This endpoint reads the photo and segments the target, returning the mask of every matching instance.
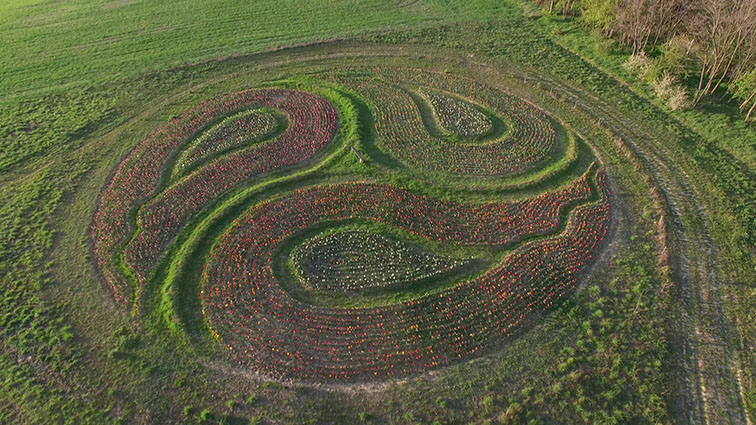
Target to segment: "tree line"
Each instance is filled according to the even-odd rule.
[[[626,66],[651,82],[659,95],[666,98],[673,108],[696,106],[706,99],[736,101],[747,122],[756,116],[756,0],[535,0],[551,13],[577,17],[585,25],[629,48],[632,52]]]

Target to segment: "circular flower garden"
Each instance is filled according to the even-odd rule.
[[[157,271],[169,267],[193,232],[210,232],[201,226],[229,211],[238,211],[225,225],[213,225],[216,235],[198,275],[198,311],[208,332],[228,358],[244,369],[272,379],[335,384],[409,376],[475,357],[495,348],[572,291],[606,239],[610,218],[610,198],[606,175],[597,159],[556,185],[518,193],[466,196],[464,191],[443,192],[443,186],[459,176],[481,178],[492,185],[545,167],[560,151],[559,123],[535,106],[500,89],[455,74],[388,68],[379,70],[337,71],[318,76],[320,82],[294,88],[289,84],[230,93],[199,104],[154,131],[125,156],[102,191],[90,229],[95,262],[115,300],[139,314],[146,308],[145,288],[167,276]],[[348,296],[386,290],[407,291],[411,296],[350,306],[307,303],[287,290],[290,278],[303,289]],[[490,254],[489,268],[457,278],[452,272],[466,268],[480,252]],[[407,185],[406,169],[441,177],[435,181]],[[291,276],[282,276],[274,265],[283,260],[292,270]],[[374,162],[376,153],[392,158],[394,166]],[[435,250],[442,246],[453,252],[473,252],[469,255],[448,255]],[[367,223],[371,230],[353,227],[354,222]],[[367,106],[360,116],[355,98]],[[336,173],[318,171],[333,163]],[[273,189],[255,192],[255,184]],[[451,275],[456,281],[439,284]],[[383,235],[378,229],[396,229]]]

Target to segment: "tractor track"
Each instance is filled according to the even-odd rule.
[[[743,392],[739,378],[742,373],[737,354],[731,348],[734,331],[725,311],[723,301],[730,284],[721,277],[717,248],[708,225],[708,215],[688,175],[674,162],[666,159],[675,157],[675,153],[653,136],[622,116],[613,108],[594,96],[577,90],[547,76],[519,73],[514,76],[528,83],[538,83],[548,90],[563,95],[567,104],[598,120],[599,124],[619,138],[637,157],[655,182],[667,204],[673,245],[678,249],[673,261],[683,301],[680,326],[684,339],[681,349],[685,371],[682,408],[686,412],[688,424],[751,424],[743,399]]]

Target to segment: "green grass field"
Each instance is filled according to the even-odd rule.
[[[671,111],[655,99],[650,88],[621,68],[628,51],[602,49],[602,41],[570,21],[543,15],[533,3],[517,1],[229,1],[7,1],[0,3],[0,367],[0,423],[90,423],[371,424],[741,423],[756,420],[756,305],[756,128],[740,121],[734,108],[715,104],[687,112]],[[365,181],[396,186],[433,199],[473,203],[522,201],[558,189],[598,166],[606,171],[612,191],[608,241],[570,294],[527,320],[510,336],[485,344],[479,353],[439,368],[394,379],[342,384],[296,382],[264,375],[237,362],[206,317],[200,294],[205,264],[214,247],[238,218],[260,203],[278,199],[310,185]],[[224,93],[272,85],[314,92],[333,103],[340,122],[332,143],[308,160],[254,176],[206,204],[176,235],[142,289],[142,303],[116,304],[95,261],[90,228],[102,192],[119,162],[152,132],[196,105]],[[462,177],[408,167],[375,130],[380,115],[368,91],[336,82],[334,75],[377,78],[387,69],[421,70],[466,78],[500,89],[545,111],[555,128],[556,146],[537,167],[520,174],[492,178]],[[439,295],[459,281],[475,278],[519,248],[565,232],[566,224],[500,247],[446,245],[384,224],[356,220],[343,224],[324,223],[292,235],[274,253],[272,268],[295,298],[326,306],[379,306]],[[311,293],[299,286],[288,255],[312,237],[336,229],[356,229],[385,234],[421,251],[472,262],[438,278],[418,279],[412,287],[380,288],[358,295]],[[438,119],[421,103],[417,122],[429,129]],[[509,136],[509,121],[495,118],[492,138]],[[294,121],[275,111],[281,128],[270,134],[280,136]],[[577,201],[558,213],[563,222],[578,205]],[[166,178],[157,183],[158,193],[176,182]],[[360,163],[348,146],[354,146],[367,160]],[[422,91],[407,83],[405,88],[415,96]]]
[[[510,8],[498,2],[472,1],[463,5],[445,1],[420,2],[384,1],[366,3],[351,0],[314,2],[284,1],[228,2],[212,3],[190,0],[166,3],[150,1],[71,1],[63,5],[56,2],[11,0],[0,5],[0,30],[3,34],[2,101],[19,96],[35,96],[51,90],[65,90],[121,80],[144,73],[216,58],[244,54],[301,43],[340,38],[397,28],[414,28],[456,22],[483,20],[505,13]]]

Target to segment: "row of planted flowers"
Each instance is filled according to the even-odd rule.
[[[556,142],[556,131],[545,113],[527,102],[499,90],[453,74],[440,74],[418,70],[380,69],[370,77],[357,74],[336,74],[332,78],[360,94],[372,104],[375,114],[375,131],[377,141],[390,153],[408,166],[448,174],[483,176],[495,176],[518,175],[540,166],[553,150]],[[433,137],[424,126],[420,111],[410,92],[430,89],[457,94],[471,100],[494,112],[512,127],[502,138],[481,144],[459,143],[453,140]],[[461,119],[448,116],[449,111],[445,107],[436,113],[452,128],[466,121],[482,121],[477,129],[470,128],[463,131],[474,132],[487,132],[483,118],[487,118],[482,112],[475,110],[467,112],[479,118]],[[430,102],[435,106],[441,107],[450,101],[448,95],[446,103]],[[455,99],[455,105],[464,104]]]
[[[586,202],[592,191],[587,175],[559,191],[521,202],[476,205],[434,200],[388,185],[356,183],[310,187],[293,192],[284,197],[258,205],[239,218],[214,247],[205,265],[201,293],[203,313],[215,335],[223,341],[238,361],[259,373],[278,378],[324,382],[341,382],[372,378],[403,376],[436,367],[480,351],[513,332],[522,321],[553,304],[576,284],[578,274],[594,255],[607,232],[609,219],[608,191],[603,171],[589,177],[595,178],[599,200],[575,207],[562,234],[524,244],[482,276],[412,301],[370,308],[328,308],[302,304],[280,288],[270,262],[277,246],[295,232],[322,221],[359,218],[388,224],[433,240],[455,243],[503,245],[558,227],[560,210],[577,199]]]
[[[90,230],[96,262],[117,301],[126,305],[134,289],[120,269],[120,253],[136,227],[130,218],[133,211],[138,208],[139,234],[126,246],[124,254],[126,264],[137,275],[138,285],[142,284],[171,241],[193,215],[222,193],[250,177],[312,157],[332,139],[338,126],[337,113],[333,105],[322,97],[299,91],[283,89],[257,89],[232,93],[204,102],[164,125],[134,147],[118,166],[101,194]],[[206,140],[232,145],[250,129],[249,124],[271,125],[267,119],[249,119],[254,115],[242,114],[237,118],[243,123],[221,122],[220,130],[212,128],[202,133],[212,123],[243,110],[257,108],[268,108],[281,111],[291,123],[284,133],[269,141],[233,151],[212,161],[159,193],[160,182],[172,172],[167,167],[187,142],[196,137],[198,149],[208,155]]]

